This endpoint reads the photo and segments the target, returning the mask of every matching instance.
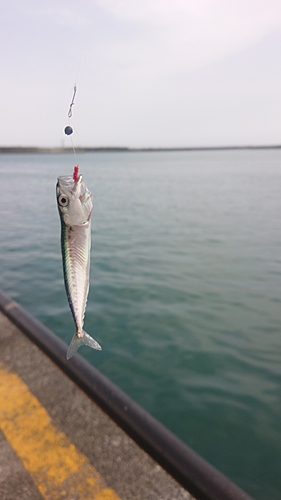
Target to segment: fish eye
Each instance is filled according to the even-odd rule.
[[[68,197],[66,195],[62,194],[58,197],[58,202],[60,206],[65,207],[68,205],[69,201]]]

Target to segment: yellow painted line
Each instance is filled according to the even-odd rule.
[[[70,500],[121,500],[113,490],[107,487],[103,479],[89,461],[74,445],[63,432],[59,431],[52,423],[49,414],[29,390],[28,386],[14,373],[10,372],[0,366],[0,427],[6,438],[21,460],[25,468],[29,473],[44,499],[49,500],[59,500],[63,499]]]

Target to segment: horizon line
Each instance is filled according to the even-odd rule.
[[[281,149],[281,144],[276,144],[274,145],[248,145],[210,146],[199,146],[177,147],[137,147],[115,146],[97,146],[93,147],[85,146],[75,147],[75,151],[84,152],[152,152],[195,151],[228,150],[276,149]],[[60,147],[14,146],[0,146],[0,153],[66,153],[73,152],[73,147]]]

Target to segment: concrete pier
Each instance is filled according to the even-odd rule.
[[[0,313],[0,494],[1,500],[95,500],[191,500],[192,496],[184,489],[149,456],[123,431],[59,368],[4,315]]]

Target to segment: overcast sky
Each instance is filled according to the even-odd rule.
[[[1,63],[0,82],[0,145],[35,146],[69,146],[69,139],[63,133],[64,127],[69,124],[74,127],[73,141],[76,146],[183,147],[197,146],[281,144],[281,0],[46,0],[0,0],[0,59]],[[67,117],[75,80],[77,84],[77,93],[71,121]]]

